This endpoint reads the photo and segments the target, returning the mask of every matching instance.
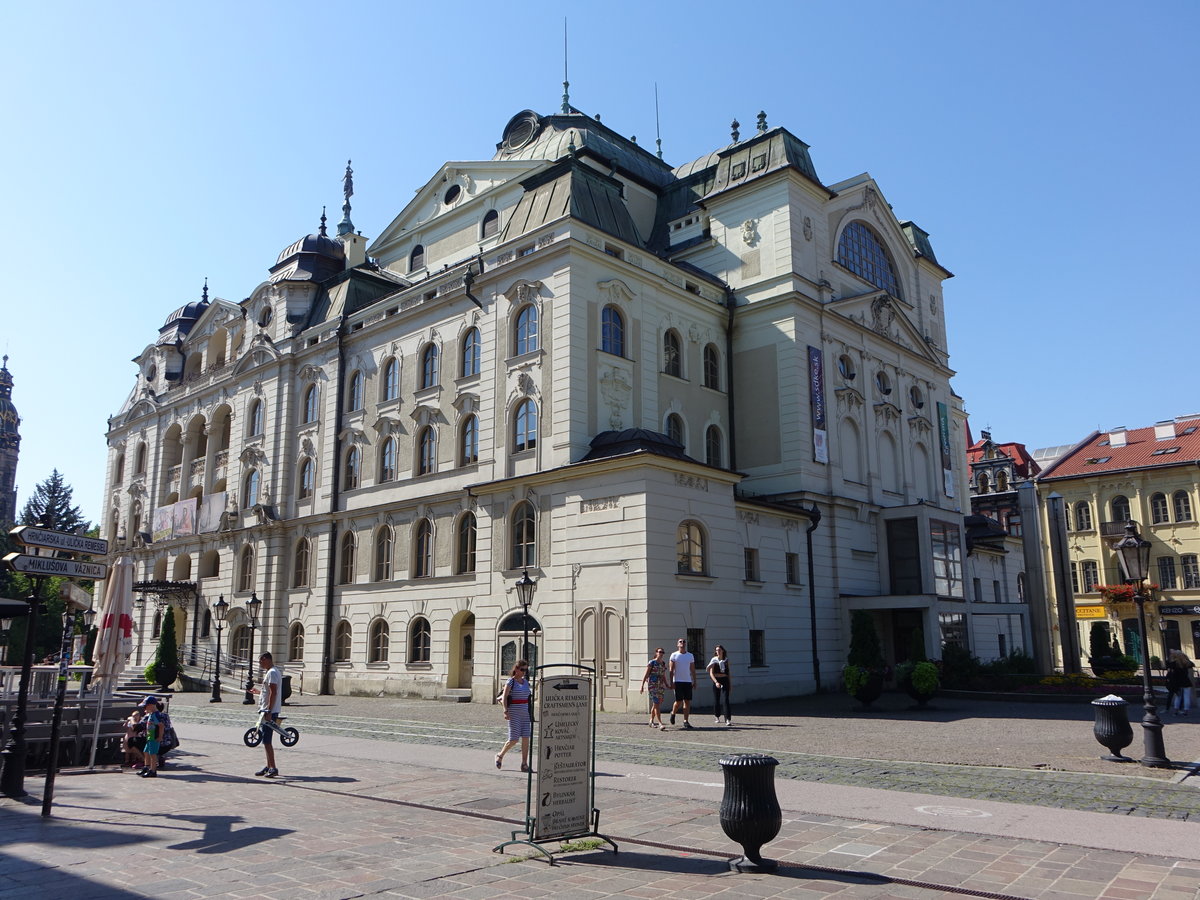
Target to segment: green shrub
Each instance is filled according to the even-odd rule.
[[[847,662],[849,666],[861,667],[869,672],[882,671],[885,665],[881,644],[871,614],[864,610],[853,610],[851,618],[851,626],[850,647]]]
[[[979,674],[981,667],[979,660],[971,654],[969,650],[956,644],[945,644],[942,648],[942,682],[946,687],[951,689],[968,687],[972,679]]]

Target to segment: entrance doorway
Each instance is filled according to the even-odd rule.
[[[518,659],[523,658],[529,662],[531,670],[538,665],[539,651],[539,642],[541,635],[540,623],[531,615],[520,613],[513,613],[501,622],[498,635],[499,651],[497,655],[498,667],[496,674],[499,684],[503,684]],[[526,631],[528,635],[528,640],[522,653],[520,649]]]
[[[627,707],[626,686],[627,676],[626,661],[625,618],[621,610],[607,604],[599,604],[581,611],[579,615],[579,663],[596,670],[600,710],[624,711]]]

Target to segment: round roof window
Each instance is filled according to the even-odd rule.
[[[461,194],[461,187],[456,184],[449,186],[445,193],[443,200],[445,205],[451,205],[457,200],[458,200]]]
[[[272,310],[270,306],[264,306],[259,315],[258,320],[259,327],[266,327],[270,322],[272,318]]]
[[[530,110],[524,110],[512,118],[505,127],[502,140],[502,147],[505,152],[512,152],[520,149],[529,144],[541,130],[542,124],[540,117],[534,112]]]

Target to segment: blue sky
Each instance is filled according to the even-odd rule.
[[[677,165],[727,143],[731,118],[749,132],[760,109],[808,143],[819,175],[829,184],[868,170],[901,219],[911,218],[929,232],[940,261],[957,275],[945,287],[951,363],[974,428],[1035,447],[1072,442],[1098,427],[1137,426],[1200,410],[1195,378],[1196,286],[1178,267],[1198,255],[1196,156],[1199,140],[1194,63],[1200,8],[1196,2],[869,2],[603,3],[569,8],[571,102],[653,147],[657,82],[665,159]],[[553,113],[562,97],[562,3],[238,3],[210,0],[203,4],[7,3],[0,55],[4,86],[3,205],[9,212],[0,349],[9,354],[22,426],[19,503],[56,467],[65,474],[87,516],[101,518],[107,417],[119,410],[134,381],[132,358],[151,342],[169,311],[199,296],[206,275],[212,295],[240,301],[262,281],[281,248],[317,227],[322,204],[337,222],[344,162],[355,160],[354,223],[374,238],[444,161],[489,158],[508,118],[523,108]]]

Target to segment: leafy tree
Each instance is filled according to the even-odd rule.
[[[860,667],[869,671],[881,671],[885,665],[881,644],[871,614],[864,610],[853,610],[851,620],[850,650],[847,661],[848,665]]]
[[[73,490],[65,481],[61,473],[54,469],[50,477],[37,485],[33,494],[26,503],[20,515],[20,525],[38,525],[54,530],[75,533],[86,533],[91,527],[90,523],[83,515],[79,507],[72,504]]]

